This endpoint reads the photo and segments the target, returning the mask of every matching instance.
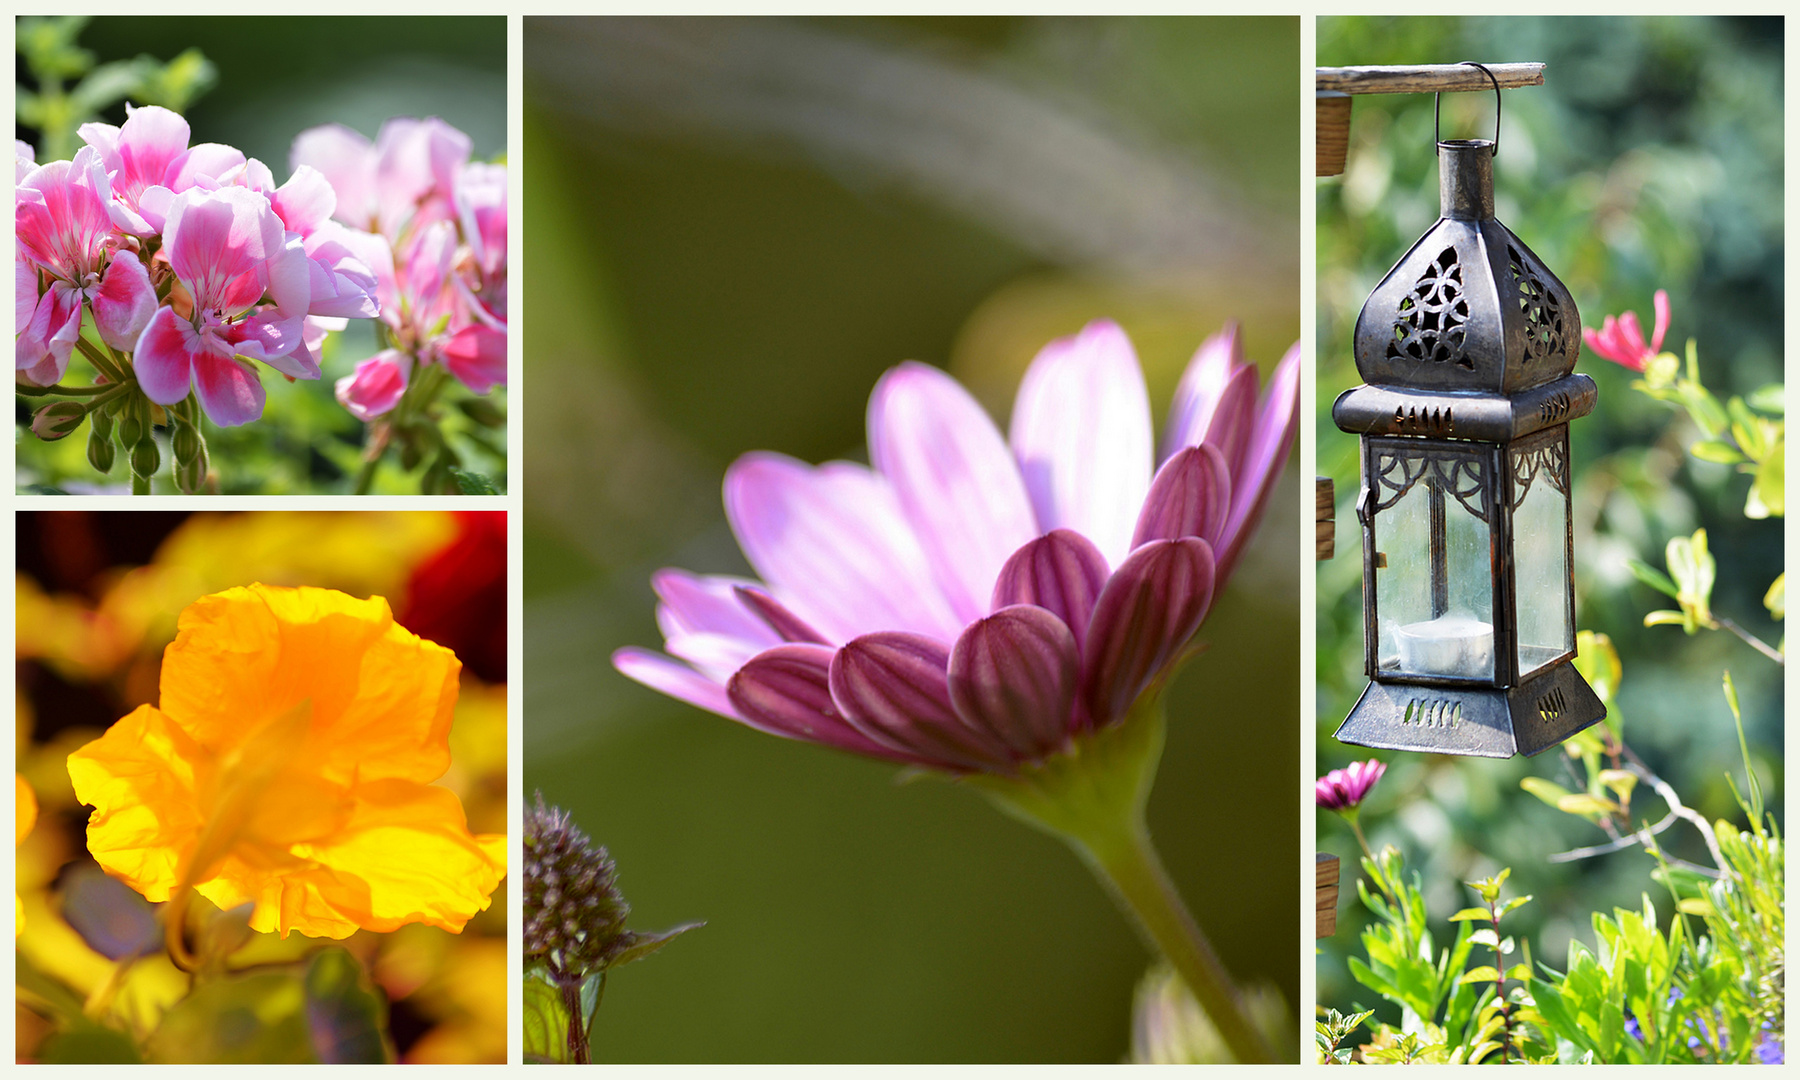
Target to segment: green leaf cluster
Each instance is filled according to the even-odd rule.
[[[77,132],[80,125],[100,119],[103,112],[124,100],[139,105],[159,105],[181,113],[218,82],[217,68],[198,50],[190,48],[165,63],[147,55],[97,65],[95,55],[75,42],[89,21],[87,16],[24,16],[16,21],[16,46],[23,65],[36,83],[36,88],[16,87],[15,109],[18,122],[39,132],[38,161],[70,159],[79,147]]]

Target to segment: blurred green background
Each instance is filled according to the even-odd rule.
[[[1192,351],[1228,318],[1243,319],[1250,354],[1268,370],[1298,334],[1299,84],[1297,19],[525,20],[529,386],[525,549],[528,669],[525,779],[611,850],[640,929],[704,918],[709,925],[609,981],[595,1043],[600,1061],[1117,1061],[1126,1050],[1131,991],[1150,957],[1087,871],[1059,844],[1002,817],[976,795],[935,780],[900,785],[892,768],[759,734],[641,688],[612,671],[607,656],[622,644],[659,645],[648,575],[659,566],[746,573],[719,504],[723,470],[738,453],[768,447],[811,460],[861,458],[866,397],[881,372],[907,358],[948,366],[1004,423],[1019,376],[1039,346],[1104,314],[1119,319],[1139,346],[1159,418]],[[1213,646],[1173,688],[1169,744],[1150,810],[1152,828],[1185,895],[1234,972],[1298,996],[1298,470],[1290,469],[1253,548],[1201,633]]]
[[[163,62],[196,47],[217,71],[217,82],[184,111],[192,132],[190,144],[219,141],[267,163],[279,184],[289,177],[288,156],[294,137],[309,127],[336,122],[374,138],[385,120],[394,116],[439,117],[471,136],[473,159],[492,160],[506,151],[506,33],[504,17],[132,16],[93,18],[75,41],[103,63],[146,55]],[[327,338],[320,381],[291,383],[269,369],[261,372],[268,398],[263,420],[231,430],[207,425],[209,449],[227,494],[315,493],[345,489],[359,462],[364,427],[334,400],[333,384],[376,350],[374,333],[366,320],[352,320],[348,329]],[[68,491],[88,491],[101,478],[122,494],[130,487],[122,466],[103,479],[86,464],[85,427],[80,436],[48,444],[32,438],[18,439],[20,483],[52,482]],[[377,493],[416,493],[418,485],[390,467],[379,476]],[[490,475],[503,474],[505,463],[474,456],[469,466]],[[123,102],[107,110],[101,119],[117,126],[127,118]],[[16,136],[38,146],[39,132],[20,126]],[[174,489],[165,469],[155,490]],[[504,409],[505,390],[495,390],[494,401]],[[29,421],[29,409],[19,405],[21,422]]]
[[[1678,353],[1697,338],[1702,380],[1722,400],[1783,378],[1783,28],[1781,18],[1320,18],[1319,65],[1545,61],[1545,85],[1505,91],[1495,178],[1498,216],[1570,287],[1585,326],[1598,329],[1605,315],[1636,309],[1649,336],[1653,291],[1668,289],[1674,316],[1663,348]],[[1625,670],[1618,707],[1627,743],[1704,815],[1742,821],[1724,777],[1744,775],[1735,732],[1719,686],[1726,667],[1739,687],[1748,741],[1773,812],[1781,820],[1782,670],[1722,630],[1690,638],[1674,627],[1643,628],[1644,613],[1671,605],[1628,573],[1631,556],[1661,567],[1666,540],[1704,526],[1719,564],[1713,608],[1773,645],[1782,635],[1760,601],[1784,561],[1782,520],[1747,521],[1742,512],[1749,479],[1683,452],[1697,435],[1667,407],[1630,388],[1634,374],[1585,350],[1577,367],[1599,383],[1597,412],[1572,424],[1577,625],[1612,635]],[[1354,530],[1358,440],[1338,430],[1328,415],[1334,397],[1359,382],[1350,351],[1355,318],[1370,291],[1439,213],[1431,95],[1365,95],[1355,99],[1347,172],[1318,182],[1318,470],[1337,482],[1340,555],[1318,567],[1318,772],[1372,755],[1330,738],[1363,687],[1359,534]],[[1592,943],[1589,912],[1637,906],[1647,890],[1667,918],[1668,894],[1647,879],[1654,862],[1638,849],[1556,866],[1545,855],[1606,840],[1601,831],[1520,791],[1525,775],[1569,784],[1569,763],[1560,751],[1506,762],[1375,752],[1391,765],[1361,817],[1372,844],[1396,843],[1422,875],[1437,920],[1472,902],[1461,883],[1510,865],[1509,894],[1537,897],[1507,921],[1536,944],[1531,955],[1560,968],[1572,935]],[[1366,914],[1352,891],[1355,840],[1333,814],[1319,814],[1318,848],[1346,858],[1338,934],[1320,945],[1318,1003],[1343,1009],[1380,1000],[1350,979],[1344,963]],[[1471,93],[1443,97],[1443,138],[1492,137],[1494,95]],[[1705,858],[1695,831],[1680,825],[1660,838],[1676,856]]]

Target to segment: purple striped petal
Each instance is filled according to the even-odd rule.
[[[1242,464],[1232,472],[1233,505],[1219,562],[1221,580],[1228,578],[1249,539],[1253,534],[1272,490],[1285,466],[1292,447],[1297,420],[1300,367],[1300,347],[1297,341],[1284,357],[1270,381],[1252,441]]]
[[[1083,647],[1094,606],[1108,578],[1107,562],[1087,538],[1074,531],[1058,529],[1028,543],[1015,552],[1002,569],[993,592],[992,607],[997,610],[1013,605],[1028,604],[1047,609],[1061,620],[1073,633],[1078,651]]]
[[[1183,448],[1169,459],[1157,473],[1139,518],[1133,540],[1134,549],[1151,540],[1197,536],[1217,546],[1227,525],[1231,508],[1231,480],[1223,455],[1210,444]]]
[[[1082,695],[1095,725],[1104,726],[1123,717],[1137,698],[1182,651],[1202,623],[1210,605],[1214,586],[1214,562],[1211,548],[1203,539],[1155,540],[1136,550],[1110,579],[1097,601],[1084,652]]]
[[[827,646],[791,644],[776,646],[755,657],[732,677],[727,688],[735,718],[760,731],[899,762],[921,763],[917,758],[874,742],[848,724],[834,702],[827,682],[833,654]]]
[[[971,625],[957,641],[949,662],[948,684],[952,704],[965,722],[1005,743],[1019,760],[1039,760],[1063,746],[1070,733],[1075,692],[1080,668],[1080,656],[1071,629],[1052,613],[1040,607],[1015,604]]]
[[[965,622],[985,614],[994,579],[1009,555],[1039,532],[1030,500],[1010,450],[986,412],[962,386],[941,370],[911,361],[887,372],[876,385],[868,410],[869,449],[873,466],[892,483],[903,511],[913,525],[954,613]]]
[[[963,628],[934,582],[929,563],[886,480],[862,466],[837,461],[815,468],[782,455],[757,451],[739,458],[728,470],[724,487],[726,514],[749,561],[763,580],[774,586],[792,612],[831,640],[846,641],[864,633],[882,630],[908,630],[952,642]]]
[[[830,644],[826,639],[810,626],[793,614],[767,593],[753,587],[737,586],[734,592],[742,604],[761,618],[769,629],[786,642],[795,643]]]
[[[1163,439],[1163,459],[1171,457],[1182,448],[1208,442],[1220,451],[1234,474],[1244,459],[1256,419],[1257,369],[1245,362],[1237,323],[1229,323],[1221,333],[1208,339],[1193,356],[1178,386]]]
[[[661,654],[637,647],[626,647],[615,651],[611,659],[616,670],[646,687],[725,717],[738,719],[724,688],[686,665],[676,662]]]
[[[955,771],[1008,769],[1013,764],[1005,745],[987,733],[968,727],[956,713],[950,699],[947,678],[949,652],[935,640],[914,634],[889,632],[866,635],[847,643],[832,660],[829,677],[831,695],[846,718],[872,740],[928,760],[940,768]]]
[[[753,611],[745,609],[735,590],[750,583],[745,579],[726,576],[704,576],[673,568],[663,568],[652,575],[651,584],[660,602],[657,612],[658,623],[665,637],[693,633],[717,633],[731,635],[759,644],[758,650],[775,645],[781,641]]]
[[[1127,555],[1134,525],[1149,485],[1153,451],[1151,416],[1142,373],[1129,340],[1116,323],[1097,319],[1075,336],[1056,340],[1040,351],[1028,370],[1016,398],[1011,426],[1011,443],[1042,530],[1070,527],[1088,537],[1109,561],[1117,563]]]

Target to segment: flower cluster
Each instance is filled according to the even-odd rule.
[[[725,513],[760,582],[665,569],[653,578],[669,657],[631,647],[614,654],[616,668],[646,685],[760,730],[900,763],[959,773],[1014,774],[1065,749],[1073,738],[1119,724],[1142,695],[1160,685],[1181,657],[1249,540],[1290,449],[1297,411],[1298,345],[1281,362],[1259,404],[1257,368],[1245,362],[1235,328],[1203,344],[1182,380],[1157,454],[1144,379],[1129,339],[1115,323],[1100,320],[1040,351],[1019,389],[1008,439],[967,391],[937,368],[908,363],[886,373],[873,392],[868,418],[872,468],[845,462],[813,466],[773,453],[746,454],[727,471]]]
[[[180,488],[196,491],[208,470],[198,413],[227,428],[261,418],[266,398],[256,364],[267,365],[291,380],[321,378],[320,352],[327,335],[356,319],[379,320],[388,347],[338,384],[338,399],[362,421],[394,409],[419,365],[439,365],[478,394],[504,382],[506,326],[505,168],[469,161],[470,139],[439,120],[391,119],[375,144],[335,124],[306,131],[293,144],[290,178],[278,185],[266,164],[222,143],[190,144],[190,125],[176,112],[153,106],[131,109],[122,127],[90,122],[78,130],[85,145],[69,160],[37,165],[31,146],[16,142],[16,357],[21,393],[70,397],[38,408],[31,429],[42,439],[62,438],[90,417],[89,460],[102,473],[112,469],[114,432],[144,490],[161,462],[151,424],[168,420]],[[87,357],[99,375],[94,387],[60,386],[75,350]]]
[[[290,158],[295,169],[314,169],[339,192],[333,216],[344,226],[380,240],[360,249],[375,271],[387,346],[337,383],[337,398],[358,420],[369,421],[393,411],[424,368],[436,364],[478,395],[505,383],[507,326],[507,178],[504,166],[470,161],[471,143],[468,136],[438,119],[389,119],[373,142],[340,124],[306,130],[295,141]]]

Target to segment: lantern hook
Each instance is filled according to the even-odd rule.
[[[1466,61],[1460,62],[1462,66],[1475,66],[1487,75],[1492,83],[1496,97],[1495,135],[1490,156],[1497,156],[1500,129],[1501,92],[1497,79],[1489,68],[1479,62]],[[1441,112],[1441,92],[1434,95],[1434,145],[1441,140],[1440,124]]]

